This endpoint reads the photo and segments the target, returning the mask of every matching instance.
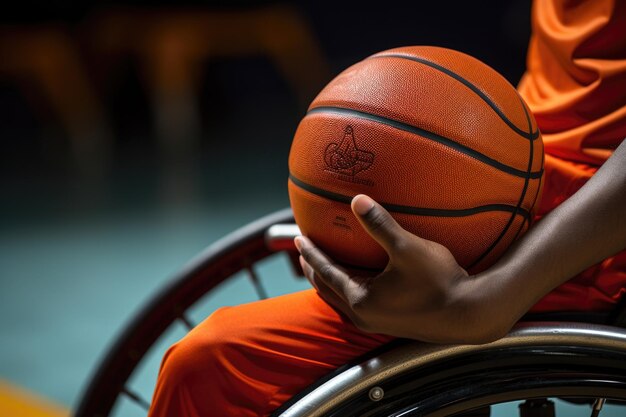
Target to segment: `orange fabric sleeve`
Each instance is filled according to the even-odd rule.
[[[531,108],[541,129],[547,154],[566,160],[596,166],[601,165],[626,135],[626,2],[619,0],[574,1],[570,0],[537,0],[534,5],[532,15],[533,34],[530,41],[527,62],[527,71],[520,82],[519,90]]]
[[[618,0],[536,0],[532,12],[533,35],[530,40],[526,71],[518,88],[536,117],[545,145],[545,182],[543,196],[539,209],[539,219],[572,195],[590,178],[626,136],[626,2]],[[609,310],[626,290],[626,253],[622,253],[589,269],[558,288],[543,299],[534,307],[532,311],[561,310]]]

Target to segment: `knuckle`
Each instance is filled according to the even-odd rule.
[[[364,320],[371,318],[374,314],[371,302],[368,297],[362,297],[357,298],[349,300],[349,306],[352,311],[360,318]]]
[[[406,254],[411,255],[411,247],[409,239],[404,235],[400,235],[390,239],[390,244],[393,252],[401,255]]]
[[[367,216],[367,220],[370,227],[372,231],[384,230],[388,228],[390,223],[390,218],[388,214],[379,209],[371,209]]]
[[[331,265],[326,263],[321,265],[318,270],[319,275],[320,275],[325,278],[331,278],[333,275],[333,269]]]

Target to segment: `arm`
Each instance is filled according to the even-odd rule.
[[[502,326],[509,328],[542,297],[556,287],[590,266],[611,256],[626,248],[626,141],[623,141],[614,153],[588,182],[580,190],[550,213],[509,249],[496,265],[476,277],[477,281],[483,280],[493,302],[492,308],[485,309],[485,314],[494,314],[507,308],[510,315]]]
[[[385,209],[366,196],[356,196],[352,202],[353,212],[365,229],[389,253],[390,263],[380,275],[365,277],[352,274],[338,266],[304,237],[296,237],[296,244],[301,254],[301,263],[307,277],[325,300],[345,314],[362,330],[431,342],[450,343],[483,343],[502,337],[526,311],[548,292],[590,266],[626,248],[626,141],[624,141],[596,174],[573,196],[555,209],[512,246],[496,264],[483,272],[470,277],[457,263],[446,247],[411,234],[400,227]]]

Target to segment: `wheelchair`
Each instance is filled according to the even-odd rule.
[[[318,381],[275,411],[272,417],[371,416],[490,416],[490,408],[512,403],[522,417],[555,417],[554,397],[571,404],[582,404],[589,412],[585,415],[597,416],[610,407],[618,407],[626,416],[626,304],[623,299],[616,311],[595,313],[555,313],[525,316],[503,339],[483,345],[437,345],[405,340],[397,340],[352,363],[345,365]],[[237,274],[246,274],[259,299],[268,297],[257,266],[270,257],[281,256],[293,271],[294,279],[303,279],[292,240],[299,232],[289,208],[262,218],[234,232],[211,245],[153,297],[125,328],[111,347],[87,386],[74,417],[100,417],[116,415],[116,409],[123,397],[136,405],[139,415],[146,415],[150,402],[132,388],[133,375],[148,352],[171,326],[178,322],[190,331],[193,325],[188,313],[195,304]]]

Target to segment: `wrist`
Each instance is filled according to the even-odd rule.
[[[518,318],[514,308],[506,303],[501,292],[502,288],[497,283],[497,275],[492,271],[469,276],[458,283],[456,289],[454,313],[462,336],[465,343],[478,344],[488,343],[505,336],[515,323]]]

